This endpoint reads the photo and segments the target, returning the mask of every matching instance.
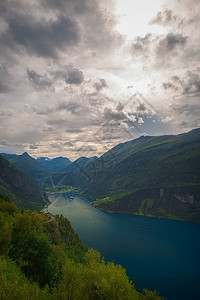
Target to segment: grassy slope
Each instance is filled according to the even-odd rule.
[[[187,220],[196,221],[200,221],[200,141],[200,130],[198,129],[189,133],[176,136],[144,137],[119,145],[102,156],[103,165],[100,169],[100,159],[97,165],[97,170],[99,165],[99,169],[97,173],[84,191],[87,194],[100,199],[93,205],[107,210],[168,217],[174,217]],[[82,186],[84,190],[85,182]]]

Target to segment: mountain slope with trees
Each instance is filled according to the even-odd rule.
[[[43,213],[28,212],[19,210],[16,206],[7,199],[1,196],[0,199],[0,299],[55,299],[89,300],[96,299],[120,299],[125,300],[136,299],[161,299],[154,293],[145,289],[145,295],[136,291],[133,284],[129,281],[124,269],[120,266],[113,263],[105,262],[97,251],[92,249],[86,249],[72,228],[69,222],[63,216],[57,216],[49,223],[49,216]]]
[[[45,176],[46,174],[46,173],[39,165],[35,159],[30,156],[27,152],[25,152],[21,155],[9,154],[4,153],[0,154],[6,159],[14,166],[25,173],[27,175],[33,179],[37,180]]]
[[[92,205],[102,209],[115,212],[124,212],[152,216],[167,217],[180,219],[197,222],[200,222],[200,129],[196,129],[188,133],[175,136],[158,136],[156,137],[144,136],[129,142],[118,145],[106,153],[100,158],[95,161],[95,175],[94,168],[85,168],[85,172],[87,172],[91,179],[88,183],[84,178],[81,184],[83,193],[99,199]]]
[[[19,207],[27,209],[41,209],[45,205],[38,183],[30,178],[24,173],[16,168],[10,163],[0,155],[0,194],[7,196]]]

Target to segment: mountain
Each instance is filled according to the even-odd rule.
[[[1,153],[2,156],[9,161],[16,167],[24,172],[30,177],[34,179],[40,179],[44,177],[49,173],[54,172],[54,173],[58,172],[62,172],[63,169],[71,164],[71,162],[68,158],[64,157],[59,157],[51,159],[47,157],[40,157],[36,159],[32,158],[26,151],[22,155],[10,154],[5,153]]]
[[[143,136],[137,139],[124,143],[118,145],[106,153],[101,158],[95,160],[95,167],[85,168],[84,171],[90,180],[82,180],[81,185],[84,194],[94,197],[98,200],[92,204],[101,209],[116,212],[134,213],[135,214],[153,216],[175,218],[189,221],[200,222],[200,129],[195,129],[188,133],[178,135],[154,136]]]
[[[1,153],[0,155],[4,157],[6,160],[11,161],[17,158],[19,156],[17,154],[13,154]]]
[[[39,179],[45,176],[46,174],[46,172],[38,165],[37,161],[33,158],[26,152],[25,151],[22,155],[18,155],[12,154],[14,155],[6,154],[1,154],[4,158],[8,159],[15,167],[21,170],[27,175],[33,179]]]
[[[81,157],[76,160],[65,167],[61,172],[55,173],[51,173],[49,177],[45,179],[45,187],[49,187],[52,186],[52,181],[54,185],[63,185],[74,186],[79,187],[83,179],[87,178],[87,174],[83,171],[90,166],[97,158],[96,156],[93,157],[89,158],[85,157]]]
[[[40,157],[36,159],[36,163],[37,162],[39,167],[45,171],[48,172],[61,172],[63,169],[71,164],[71,162],[68,158],[64,157],[59,157],[51,159],[50,159],[46,157]]]
[[[10,163],[0,155],[0,194],[7,196],[15,203],[18,207],[28,209],[41,209],[44,205],[44,201],[42,197],[38,183],[33,180],[21,171],[16,168]]]
[[[93,156],[95,157],[86,158],[88,157],[81,157],[76,160],[69,165],[62,169],[62,172],[72,172],[80,170],[85,166],[91,162],[92,161],[98,158],[96,157],[98,156]]]

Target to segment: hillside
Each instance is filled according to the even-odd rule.
[[[22,212],[12,203],[7,199],[0,197],[0,299],[50,299],[54,300],[59,299],[86,300],[99,299],[122,299],[120,300],[141,299],[145,300],[152,299],[162,299],[153,292],[146,290],[144,295],[136,291],[133,284],[129,280],[124,270],[120,265],[116,265],[112,262],[105,262],[96,250],[86,248],[72,228],[68,220],[61,216],[52,217],[43,213],[27,212]]]
[[[83,180],[81,184],[83,193],[99,199],[93,205],[99,208],[115,212],[124,212],[142,215],[176,218],[196,222],[200,222],[200,129],[196,129],[188,133],[175,136],[160,136],[156,137],[146,136],[118,145],[106,153],[100,158],[95,161],[95,175],[93,169],[86,167],[84,171],[91,177],[90,181]]]
[[[4,153],[0,154],[6,159],[13,165],[17,168],[22,171],[27,175],[33,179],[39,179],[45,176],[46,174],[46,173],[39,165],[35,159],[30,156],[27,152],[25,152],[21,155],[9,154]]]
[[[38,183],[33,180],[21,171],[16,168],[12,165],[5,159],[0,155],[0,193],[7,196],[19,207],[27,209],[41,209],[44,205],[44,201],[41,195],[40,189]]]

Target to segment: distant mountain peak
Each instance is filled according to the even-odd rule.
[[[25,157],[32,157],[26,152],[25,152],[20,156]]]
[[[51,159],[47,157],[38,157],[37,160],[40,161],[50,161]]]

